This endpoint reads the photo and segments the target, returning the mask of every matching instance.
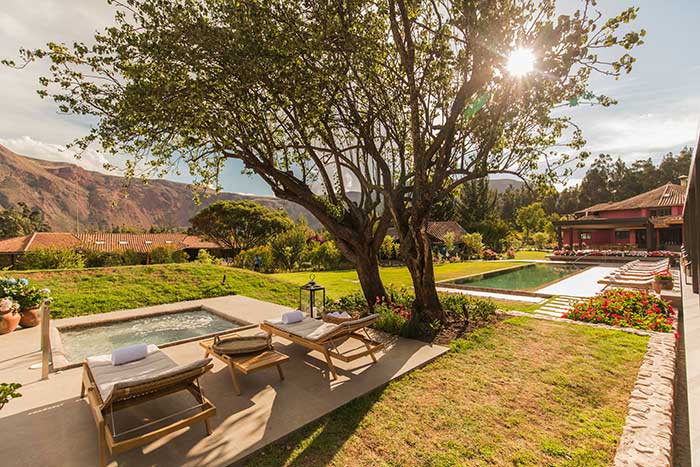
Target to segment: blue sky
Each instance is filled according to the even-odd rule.
[[[641,7],[636,25],[647,30],[646,44],[634,51],[637,62],[632,74],[616,81],[611,78],[595,77],[591,84],[595,93],[608,95],[619,100],[619,104],[612,108],[582,106],[567,110],[581,127],[588,142],[587,148],[594,154],[605,152],[628,161],[651,157],[656,160],[669,151],[678,152],[682,147],[694,145],[700,117],[700,57],[693,31],[700,17],[700,0],[662,0],[610,1],[601,0],[598,5],[605,14],[613,14],[629,6]],[[86,123],[78,119],[59,115],[51,102],[42,100],[36,95],[37,79],[45,70],[45,65],[35,64],[21,72],[0,67],[0,143],[21,154],[45,159],[71,161],[92,170],[100,170],[104,159],[99,153],[88,153],[78,162],[70,153],[60,150],[63,146],[86,131]],[[15,57],[19,46],[37,47],[50,40],[59,41],[88,40],[94,30],[108,24],[111,18],[111,11],[103,0],[3,0],[0,4],[0,57]],[[224,172],[222,182],[225,191],[260,194],[270,194],[269,188],[256,177],[241,175],[239,163],[231,160]],[[576,0],[564,0],[561,5],[563,12],[576,4]],[[187,177],[171,175],[171,179],[187,181]],[[582,174],[576,174],[572,179],[574,183]]]

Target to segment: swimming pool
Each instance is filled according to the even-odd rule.
[[[582,271],[587,266],[580,266],[565,264],[534,263],[519,267],[454,279],[440,283],[441,286],[455,286],[461,288],[491,289],[525,291],[532,291],[536,290]]]
[[[98,355],[111,353],[113,349],[139,343],[155,344],[159,345],[179,341],[190,340],[223,332],[241,327],[241,324],[234,322],[219,315],[200,308],[166,313],[83,327],[60,329],[60,339],[64,355],[69,364],[79,363],[88,356]]]

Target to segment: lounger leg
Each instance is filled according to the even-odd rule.
[[[335,368],[332,362],[331,357],[328,351],[326,350],[323,352],[330,372],[332,376],[331,381],[336,380],[337,376]]]
[[[280,380],[284,380],[284,375],[280,364],[277,364],[276,366],[279,374]]]
[[[107,451],[105,430],[104,421],[98,427],[98,448],[100,452],[100,467],[107,467]]]
[[[369,354],[372,359],[372,360],[375,364],[377,361],[377,360],[372,349],[372,347],[368,342],[364,342],[365,345],[367,349],[370,353]]]
[[[81,399],[85,397],[85,383],[83,379],[81,382],[81,388],[80,397]]]
[[[234,389],[237,395],[241,395],[241,391],[235,373],[234,367],[232,363],[229,363],[228,365],[230,372]]]
[[[212,434],[212,429],[211,427],[209,418],[205,418],[204,421],[204,423],[206,431],[206,435],[208,436]]]

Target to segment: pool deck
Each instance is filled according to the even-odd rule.
[[[590,297],[594,296],[602,290],[605,286],[604,284],[598,284],[598,280],[603,278],[615,270],[618,266],[609,266],[595,266],[587,269],[582,272],[538,290],[537,292],[554,295],[561,295],[577,297]]]
[[[202,378],[203,390],[217,408],[217,414],[212,420],[213,434],[205,438],[203,426],[196,426],[171,434],[166,438],[117,456],[109,465],[210,466],[230,465],[312,421],[414,369],[421,367],[446,352],[448,348],[374,332],[375,338],[383,341],[387,348],[380,355],[375,365],[368,356],[351,363],[337,362],[338,380],[329,381],[325,364],[321,355],[284,340],[273,339],[275,349],[291,357],[284,365],[285,380],[280,381],[274,368],[239,378],[242,396],[235,396],[227,368],[215,359],[213,370]],[[22,397],[11,401],[0,412],[0,429],[4,434],[4,441],[0,446],[0,459],[12,459],[9,465],[43,465],[92,466],[98,463],[97,437],[94,423],[86,401],[79,399],[81,367],[51,373],[48,380],[40,381],[40,370],[28,368],[39,361],[40,328],[35,327],[0,336],[3,354],[0,360],[0,381],[22,383]],[[55,323],[87,324],[96,320],[129,319],[160,308],[194,306],[205,306],[225,311],[239,321],[254,323],[277,317],[288,308],[241,296],[229,296],[203,300],[61,320]],[[117,415],[117,423],[127,423],[145,416],[179,409],[184,402],[181,393],[144,404],[141,411],[126,408]],[[196,341],[162,349],[165,353],[178,363],[186,363],[202,357],[202,350]],[[257,329],[242,330],[241,334],[256,334]],[[352,348],[352,342],[345,342],[340,349]]]

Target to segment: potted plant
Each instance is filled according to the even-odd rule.
[[[15,330],[19,324],[21,317],[19,313],[19,304],[18,304],[8,297],[0,299],[0,335],[9,333]]]
[[[21,317],[20,324],[23,328],[34,327],[40,323],[40,317],[39,315],[41,303],[50,296],[50,289],[42,289],[40,290],[35,287],[24,286],[19,292],[16,298],[16,300],[20,306],[20,311]]]
[[[673,290],[673,278],[671,273],[667,270],[655,274],[654,280],[654,289],[658,294],[662,290]]]

